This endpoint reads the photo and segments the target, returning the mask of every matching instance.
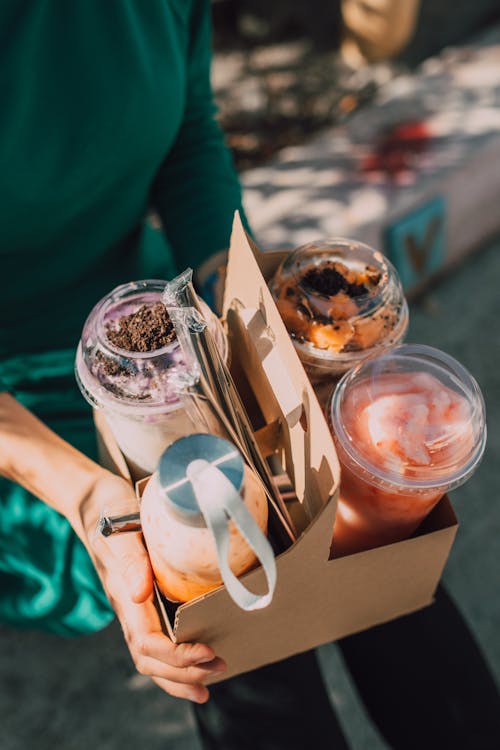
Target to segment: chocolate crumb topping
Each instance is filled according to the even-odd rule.
[[[117,362],[113,359],[106,357],[101,351],[97,351],[95,356],[96,360],[99,364],[105,374],[113,377],[117,377],[123,375],[127,375],[127,369],[122,366]]]
[[[364,284],[351,283],[335,268],[329,265],[325,265],[309,269],[304,275],[300,281],[300,285],[326,296],[333,296],[340,292],[345,292],[349,297],[354,298],[366,294],[368,290]]]
[[[118,327],[110,323],[107,328],[107,336],[110,342],[116,346],[131,352],[152,352],[165,346],[176,339],[175,329],[164,305],[160,301],[152,306],[142,305],[136,312],[122,317],[117,321]]]

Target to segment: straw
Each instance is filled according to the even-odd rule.
[[[287,508],[274,483],[268,466],[262,455],[254,437],[252,425],[230,373],[217,347],[201,311],[197,296],[191,281],[191,276],[188,272],[169,283],[162,298],[174,325],[181,347],[187,348],[186,354],[189,359],[194,355],[199,367],[200,376],[198,386],[201,393],[211,405],[231,439],[239,449],[259,480],[269,501],[278,515],[291,540],[295,541],[297,534]]]

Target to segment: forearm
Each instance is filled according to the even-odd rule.
[[[209,673],[218,674],[226,668],[221,659],[216,659],[213,650],[204,644],[175,644],[163,634],[153,597],[153,577],[147,553],[139,535],[134,533],[119,535],[109,544],[101,535],[94,536],[93,531],[102,505],[135,498],[133,490],[127,482],[103,469],[60,438],[6,392],[0,392],[0,474],[21,484],[67,518],[85,545],[101,578],[106,593],[118,616],[134,662],[142,675],[150,675],[161,688],[172,695],[204,703],[210,694],[203,684]]]
[[[96,524],[99,511],[94,501],[91,505],[87,501],[91,495],[95,496],[95,488],[109,473],[58,436],[9,394],[0,392],[0,475],[18,483],[66,517],[80,538],[87,544],[85,530]]]

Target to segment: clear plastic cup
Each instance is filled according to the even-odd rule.
[[[445,493],[464,483],[476,468],[483,454],[486,441],[485,405],[481,392],[475,380],[461,364],[445,353],[428,346],[411,344],[399,346],[380,356],[374,356],[345,375],[334,392],[328,412],[342,471],[339,502],[333,534],[332,554],[337,557],[399,541],[410,536]]]
[[[408,307],[397,271],[383,254],[362,243],[342,238],[315,241],[294,250],[281,264],[270,283],[270,288],[301,361],[323,404],[342,375],[371,355],[385,350],[401,342],[408,328]]]
[[[140,352],[123,349],[115,345],[108,335],[110,328],[114,328],[118,320],[137,311],[141,306],[152,307],[160,301],[167,282],[162,280],[141,280],[119,286],[98,302],[86,320],[77,352],[76,363],[76,378],[83,395],[94,408],[103,409],[108,424],[130,468],[134,480],[149,475],[154,471],[163,452],[172,442],[186,435],[198,432],[224,433],[208,402],[188,387],[195,385],[197,374],[186,361],[181,347],[177,339],[155,351]],[[220,322],[202,302],[205,317],[223,357],[227,360],[228,354],[227,339]]]

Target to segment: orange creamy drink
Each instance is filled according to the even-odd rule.
[[[176,602],[189,601],[228,582],[221,563],[227,562],[229,576],[238,576],[258,565],[259,544],[267,547],[274,564],[273,553],[266,539],[268,515],[267,499],[260,483],[234,446],[224,439],[205,434],[195,434],[177,441],[163,454],[157,471],[148,483],[141,502],[141,524],[158,587],[167,598]],[[202,457],[205,468],[199,476],[198,483],[190,478],[190,466],[200,463],[198,457]],[[230,482],[235,504],[224,506],[224,495]],[[219,550],[216,534],[221,531],[228,530]],[[222,548],[224,560],[219,556]]]
[[[477,383],[460,364],[444,353],[426,346],[408,345],[398,347],[383,356],[372,358],[345,376],[332,398],[330,417],[342,471],[339,503],[334,527],[332,553],[336,557],[395,542],[411,536],[445,492],[463,483],[473,472],[483,454],[486,436],[484,403]]]

